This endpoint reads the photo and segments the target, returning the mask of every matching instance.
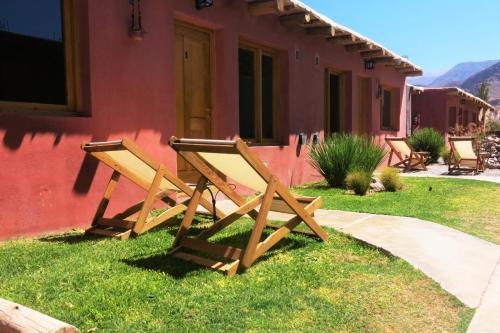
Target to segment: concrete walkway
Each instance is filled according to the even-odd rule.
[[[487,169],[483,172],[477,175],[468,174],[454,175],[448,175],[448,170],[447,165],[437,164],[434,164],[427,166],[428,170],[426,171],[414,171],[405,173],[401,173],[402,176],[411,177],[436,177],[445,178],[464,179],[484,181],[498,183],[500,183],[500,169]]]
[[[314,218],[322,225],[350,235],[355,238],[367,243],[371,244],[405,260],[441,285],[443,289],[454,295],[466,305],[477,310],[468,332],[500,332],[500,246],[488,242],[448,227],[435,223],[414,218],[380,215],[332,210],[317,210]],[[224,211],[231,211],[235,206],[229,201],[220,201],[217,206]],[[288,214],[272,213],[270,220],[288,220]]]

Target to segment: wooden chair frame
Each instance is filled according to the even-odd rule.
[[[388,162],[388,166],[400,168],[405,172],[413,170],[427,170],[426,164],[429,158],[430,152],[416,152],[406,138],[398,137],[388,137],[384,139],[391,150],[390,151]],[[407,145],[410,151],[410,155],[408,156],[404,155],[401,151],[400,152],[392,142],[397,141],[403,142]],[[399,161],[391,165],[392,159],[395,155],[399,160]]]
[[[478,174],[484,171],[485,167],[485,157],[489,154],[485,153],[480,153],[479,148],[479,143],[472,137],[449,137],[450,150],[450,154],[448,160],[448,175],[458,171],[473,172],[474,174]],[[458,141],[470,141],[473,148],[475,150],[476,158],[462,158],[456,148],[455,143]],[[475,167],[466,167],[461,164],[465,161],[469,161],[475,163]]]
[[[168,196],[174,193],[183,193],[190,198],[194,194],[194,190],[172,173],[163,165],[149,156],[132,141],[125,138],[119,141],[97,142],[87,142],[82,144],[82,149],[114,170],[108,183],[93,219],[91,228],[87,229],[86,233],[117,238],[123,240],[128,239],[131,234],[139,235],[183,212],[188,208],[186,203],[178,203]],[[125,177],[147,192],[145,199],[133,205],[111,218],[103,218],[109,202],[121,176]],[[130,171],[126,165],[121,165],[110,157],[105,152],[127,150],[155,171],[154,179],[150,182],[146,181],[138,175]],[[158,216],[154,217],[148,217],[154,204],[158,199],[170,207]],[[213,215],[213,205],[202,197],[196,201]],[[164,178],[179,190],[160,190],[160,185]],[[221,217],[226,216],[220,211],[216,209],[216,216]],[[138,212],[137,219],[135,216]]]
[[[175,257],[196,263],[225,273],[230,276],[235,275],[240,265],[246,268],[250,267],[258,258],[292,231],[318,237],[325,242],[328,237],[326,233],[312,217],[315,210],[321,206],[323,198],[294,197],[289,191],[248,148],[246,144],[240,139],[233,141],[211,140],[179,139],[173,136],[170,140],[171,147],[176,151],[201,174],[193,195],[175,239],[172,249],[169,253]],[[200,156],[199,152],[207,152],[229,154],[239,154],[266,183],[267,187],[264,192],[247,202],[231,188],[215,168]],[[215,222],[212,226],[205,230],[195,237],[187,237],[187,233],[191,227],[195,211],[203,190],[208,182],[221,191],[224,195],[238,206],[236,210]],[[256,221],[245,249],[210,243],[208,239],[246,214]],[[290,213],[295,215],[282,226],[269,225],[267,218],[270,211],[276,211]],[[184,249],[205,252],[211,255],[223,258],[227,262],[209,259],[185,252]],[[264,240],[260,241],[265,226],[276,230]],[[303,220],[312,232],[294,230]]]

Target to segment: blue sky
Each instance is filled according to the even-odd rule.
[[[461,62],[500,59],[500,0],[419,0],[415,1],[397,0],[349,0],[301,0],[306,4],[336,21],[372,39],[399,54],[407,56],[411,61],[424,68],[424,75],[440,74]]]

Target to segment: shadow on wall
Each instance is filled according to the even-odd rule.
[[[135,122],[131,121],[121,122],[107,122],[103,119],[99,120],[94,117],[66,117],[27,115],[7,115],[0,115],[0,132],[4,132],[2,140],[2,149],[23,154],[23,147],[29,143],[33,144],[39,135],[54,135],[52,146],[54,150],[64,145],[66,150],[69,145],[73,155],[81,154],[82,161],[78,170],[74,170],[75,177],[72,191],[78,195],[84,195],[88,193],[95,177],[98,166],[98,161],[80,150],[80,146],[83,141],[104,141],[112,139],[119,139],[126,136],[134,140],[138,139],[143,131],[161,133],[159,146],[167,147],[169,138],[175,133],[159,126],[164,120],[150,121],[155,125],[147,124],[145,120]]]

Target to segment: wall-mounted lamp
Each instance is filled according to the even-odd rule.
[[[303,133],[300,133],[298,136],[298,141],[299,145],[306,145],[307,143],[307,134]]]
[[[366,59],[365,58],[364,65],[365,70],[374,70],[375,68],[375,62],[372,60]]]
[[[213,0],[195,0],[195,6],[197,10],[199,10],[213,6]]]
[[[295,60],[298,61],[300,60],[300,51],[299,49],[295,49]]]
[[[312,138],[312,143],[315,144],[319,144],[320,142],[320,134],[316,132],[317,133],[313,133]]]
[[[131,24],[129,34],[131,39],[135,41],[142,41],[146,32],[142,26],[141,0],[129,0],[129,3],[132,8],[131,15]]]

